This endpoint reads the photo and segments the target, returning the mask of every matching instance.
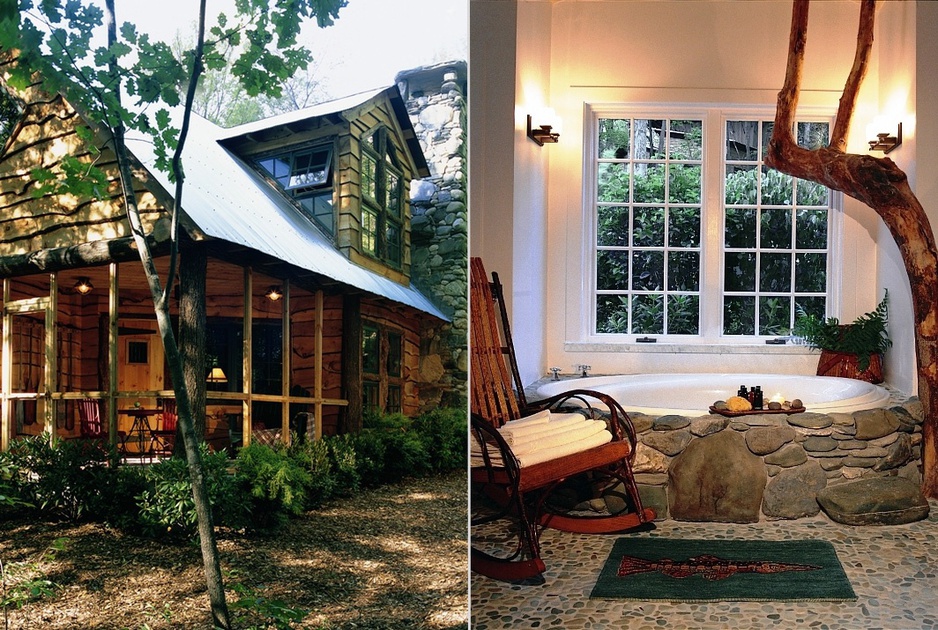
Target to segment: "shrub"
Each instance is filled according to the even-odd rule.
[[[172,457],[145,468],[144,476],[147,488],[136,497],[140,523],[143,533],[154,537],[191,538],[197,535],[197,518],[187,462],[180,458]],[[200,446],[202,457],[203,473],[211,506],[214,525],[241,527],[245,525],[247,504],[235,477],[228,472],[228,458],[224,451],[210,453],[204,442]]]
[[[254,526],[261,527],[275,526],[280,524],[290,515],[297,515],[303,512],[307,503],[307,492],[311,482],[311,473],[294,458],[290,456],[288,450],[280,448],[275,449],[262,444],[253,444],[240,450],[236,459],[238,479],[246,494],[250,497],[252,521]]]
[[[15,440],[8,454],[8,465],[16,468],[16,472],[8,482],[19,500],[24,501],[50,516],[71,521],[96,518],[103,511],[104,503],[101,491],[109,486],[115,472],[108,465],[108,452],[99,441],[81,440],[57,441],[54,446],[49,443],[48,436],[43,434]]]
[[[311,441],[295,442],[288,454],[301,466],[310,472],[310,481],[307,491],[307,508],[317,507],[334,495],[336,483],[328,445],[325,440],[309,440]]]
[[[467,466],[467,457],[468,415],[466,409],[448,408],[438,408],[414,419],[412,429],[420,436],[427,454],[430,469],[435,472],[440,472],[463,469]]]
[[[360,487],[361,479],[357,464],[357,459],[355,447],[356,439],[354,435],[346,434],[328,438],[330,460],[335,476],[336,495],[341,496],[352,496]]]

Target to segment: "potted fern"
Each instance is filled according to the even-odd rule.
[[[883,354],[892,344],[886,328],[888,323],[888,290],[883,299],[872,312],[863,314],[850,324],[841,324],[837,318],[820,319],[799,309],[793,333],[813,348],[821,350],[817,371],[817,375],[850,377],[874,383],[883,382],[882,363]]]

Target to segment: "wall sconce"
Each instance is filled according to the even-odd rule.
[[[215,365],[212,369],[207,378],[207,382],[215,384],[227,383],[227,378],[223,370],[219,366]]]
[[[877,133],[877,139],[869,141],[870,151],[882,151],[885,155],[903,143],[902,142],[902,124],[901,121],[898,125],[897,136],[892,136],[887,133]]]
[[[85,295],[91,292],[94,288],[93,284],[88,277],[80,277],[77,281],[73,287],[75,291],[82,295]]]
[[[265,295],[270,301],[274,302],[279,301],[283,297],[283,293],[279,286],[271,286]]]
[[[536,127],[533,124],[532,115],[527,114],[527,137],[534,141],[537,145],[542,146],[547,143],[558,143],[560,132],[553,129],[557,127],[556,116],[551,109],[539,116],[541,124]]]

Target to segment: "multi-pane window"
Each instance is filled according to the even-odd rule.
[[[797,179],[766,167],[763,163],[765,150],[772,133],[773,122],[731,120],[726,122],[724,259],[723,333],[727,335],[785,335],[792,329],[798,308],[824,318],[827,288],[829,190],[821,184]],[[828,144],[829,124],[815,122],[800,122],[797,126],[798,145],[813,149]]]
[[[828,291],[829,227],[832,194],[822,185],[795,179],[766,167],[762,160],[772,129],[772,121],[725,116],[717,107],[671,117],[627,114],[623,112],[597,113],[594,118],[592,181],[593,229],[593,334],[648,335],[678,335],[705,338],[787,335],[799,310],[824,316]],[[800,145],[811,148],[827,144],[829,121],[806,121],[797,123],[796,134]]]
[[[401,412],[403,336],[398,332],[367,321],[362,323],[362,355],[363,405],[365,409],[383,411],[387,413]]]
[[[664,334],[697,334],[699,330],[702,164],[702,124],[700,120],[683,120],[632,118],[599,118],[596,217],[596,331],[601,333]]]
[[[394,267],[400,268],[403,258],[403,244],[402,237],[404,216],[403,179],[396,150],[385,128],[379,127],[362,140],[362,171],[361,175],[362,197],[362,248],[365,253],[382,260]]]
[[[328,233],[333,235],[335,227],[333,204],[332,169],[332,144],[316,146],[262,157],[256,160],[256,164],[285,192],[290,195],[303,211]]]

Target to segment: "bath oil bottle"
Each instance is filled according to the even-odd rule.
[[[745,385],[741,385],[737,393],[737,396],[744,398],[748,400],[749,397],[747,389]]]
[[[752,404],[753,408],[759,410],[763,409],[764,400],[763,393],[760,386],[756,386],[753,391],[753,395]]]

